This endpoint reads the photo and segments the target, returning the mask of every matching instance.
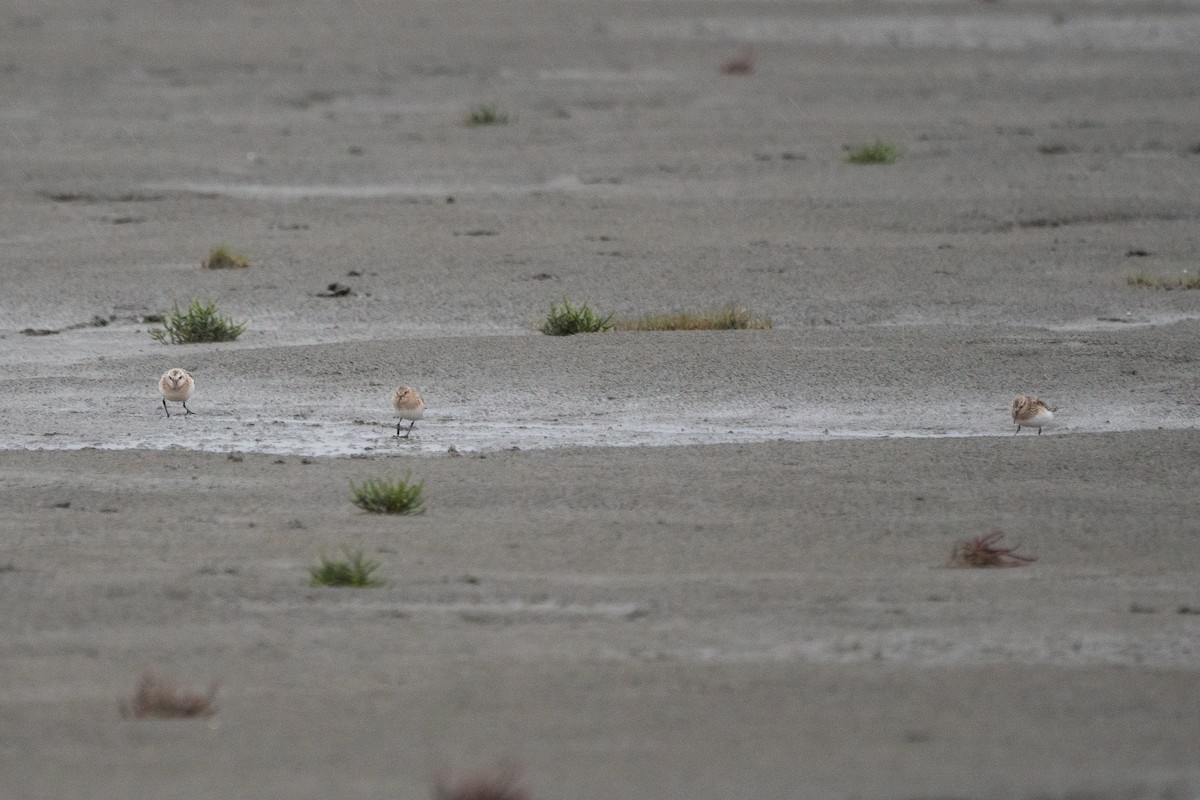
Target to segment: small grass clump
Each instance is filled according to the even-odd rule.
[[[226,245],[222,244],[211,249],[207,258],[202,261],[202,267],[209,269],[241,269],[249,267],[249,261],[244,255],[233,253]]]
[[[1142,272],[1138,272],[1127,277],[1127,285],[1168,290],[1187,290],[1200,289],[1200,276],[1183,276],[1175,277],[1155,276]]]
[[[545,335],[562,336],[606,331],[613,327],[612,314],[602,317],[592,310],[585,301],[580,307],[573,307],[565,296],[561,306],[552,306],[548,315],[540,329]]]
[[[510,115],[506,112],[500,110],[498,104],[492,103],[478,106],[469,110],[465,122],[469,126],[495,125],[506,124],[510,123]]]
[[[182,311],[176,303],[172,312],[163,316],[163,328],[150,331],[152,338],[164,344],[186,344],[231,341],[236,340],[245,330],[245,324],[235,323],[229,318],[218,316],[216,302],[212,301],[206,303],[194,298],[186,311]]]
[[[1037,560],[1036,557],[1022,555],[1015,552],[1017,547],[1008,548],[999,546],[999,541],[1004,535],[1003,531],[997,530],[985,535],[956,544],[952,552],[949,566],[954,567],[979,568],[996,567],[1016,567],[1025,566]]]
[[[846,162],[852,164],[892,164],[897,160],[898,156],[897,146],[893,143],[877,137],[873,143],[863,145],[849,150],[844,158]]]
[[[354,504],[368,512],[379,513],[414,515],[424,513],[422,493],[424,481],[412,482],[410,473],[406,473],[404,477],[391,479],[377,478],[370,479],[358,485],[351,482]]]
[[[640,317],[617,320],[613,326],[616,331],[681,331],[716,330],[769,329],[773,324],[769,317],[753,316],[748,310],[731,303],[712,311],[690,312],[684,311],[665,314],[647,314]]]
[[[353,552],[343,546],[344,559],[331,559],[322,554],[319,563],[309,569],[311,586],[352,587],[364,588],[382,585],[383,581],[374,574],[381,564],[376,560],[366,557],[361,550]]]
[[[120,703],[121,714],[125,717],[142,718],[180,718],[212,716],[216,712],[215,699],[217,684],[212,684],[204,694],[180,690],[172,684],[151,673],[147,672],[142,675],[136,687],[134,697],[129,701]]]

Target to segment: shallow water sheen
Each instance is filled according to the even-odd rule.
[[[779,441],[812,441],[822,439],[946,438],[1014,435],[1014,428],[1002,414],[976,415],[946,409],[939,417],[954,424],[915,428],[910,421],[917,415],[858,408],[854,415],[839,420],[815,418],[781,412],[765,418],[700,416],[682,413],[669,419],[650,415],[627,414],[619,417],[573,418],[517,418],[505,423],[452,413],[428,413],[408,438],[395,436],[395,422],[313,418],[243,417],[204,414],[135,419],[128,429],[61,430],[42,434],[22,433],[0,434],[0,449],[181,449],[214,452],[256,452],[284,455],[321,456],[409,455],[466,452],[584,447],[668,446]],[[1185,417],[1136,418],[1132,413],[1107,412],[1110,418],[1081,409],[1070,414],[1060,413],[1043,434],[1056,437],[1076,432],[1113,432],[1143,429],[1195,427],[1195,421]],[[1037,431],[1027,429],[1018,434],[1022,438],[1037,437]]]

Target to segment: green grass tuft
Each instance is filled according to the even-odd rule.
[[[246,325],[233,322],[230,318],[217,316],[215,301],[204,303],[194,298],[186,311],[181,311],[176,302],[173,311],[164,316],[163,323],[164,328],[150,331],[152,338],[164,344],[186,344],[231,341],[236,340],[244,331]]]
[[[497,103],[481,105],[470,110],[467,115],[465,122],[468,126],[474,126],[508,124],[511,116],[506,112],[500,110]]]
[[[565,296],[561,306],[552,306],[548,315],[540,329],[545,335],[562,336],[605,331],[612,328],[612,313],[602,318],[585,303],[578,307],[573,307]]]
[[[377,513],[416,515],[424,513],[422,493],[425,481],[413,482],[410,473],[406,473],[404,477],[391,479],[372,478],[359,485],[351,483],[354,504],[368,512]]]
[[[893,143],[877,137],[873,143],[860,146],[850,150],[845,157],[846,162],[852,164],[892,164],[897,160],[898,156],[897,146]]]
[[[731,303],[720,308],[708,311],[696,312],[683,311],[665,314],[647,314],[637,318],[618,319],[613,325],[614,329],[620,331],[674,331],[768,329],[774,325],[769,317],[754,316],[746,309]]]
[[[381,566],[378,561],[365,557],[362,551],[351,552],[348,548],[342,547],[344,560],[329,559],[323,553],[318,564],[309,568],[311,586],[359,587],[372,587],[382,585],[384,581],[372,574]]]
[[[1180,289],[1185,290],[1200,289],[1200,276],[1189,277],[1185,276],[1176,277],[1154,276],[1143,272],[1139,272],[1128,276],[1126,281],[1128,285],[1168,290]]]
[[[240,269],[249,267],[249,261],[244,255],[233,253],[226,245],[222,244],[211,249],[207,259],[201,262],[203,267],[209,269]]]

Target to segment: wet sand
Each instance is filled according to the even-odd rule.
[[[37,452],[3,462],[12,571],[3,574],[6,748],[11,797],[146,796],[163,785],[182,796],[423,796],[433,775],[507,757],[521,764],[541,797],[592,797],[857,795],[1048,796],[1184,796],[1195,781],[1197,596],[1194,493],[1200,436],[1192,431],[990,439],[851,441],[681,447],[578,449],[412,458],[310,459],[172,452]],[[116,705],[147,667],[200,687],[220,678],[219,711],[211,723],[121,720]],[[427,482],[427,514],[403,519],[362,514],[349,503],[348,482],[411,469]],[[342,544],[381,560],[388,586],[367,591],[305,587],[307,567]],[[994,527],[1038,562],[1022,570],[946,569],[954,543]]]
[[[1184,4],[1144,9],[1120,2],[806,3],[218,3],[11,8],[0,36],[5,159],[0,159],[0,639],[0,798],[427,797],[434,778],[506,759],[520,765],[535,798],[1053,797],[1192,798],[1200,791],[1198,453],[1200,293],[1128,286],[1129,275],[1194,275],[1197,236],[1196,13]],[[769,331],[543,337],[535,331],[548,306],[566,296],[621,315],[742,303],[775,321]],[[121,719],[117,706],[147,668],[198,689],[220,680],[216,717],[174,723]],[[231,344],[165,347],[150,340],[147,318],[194,297],[212,298],[248,331]],[[408,471],[426,481],[428,513],[409,519],[362,514],[349,502],[349,482]],[[387,586],[362,591],[309,588],[307,567],[345,545],[379,559]],[[1038,561],[1020,570],[946,569],[954,543],[996,529]],[[1013,435],[1006,408],[1016,391],[1039,393],[1060,411],[1045,435]],[[430,407],[409,441],[396,441],[386,396],[400,381],[419,387]],[[163,418],[157,376],[177,364],[196,374],[195,416]],[[844,148],[879,136],[898,142],[902,157],[886,168],[843,164]],[[219,242],[250,257],[248,270],[202,270],[199,261]],[[515,116],[507,126],[465,127],[467,109],[491,101]],[[754,74],[720,75],[717,67],[752,43]],[[334,281],[352,287],[347,297],[319,296]]]

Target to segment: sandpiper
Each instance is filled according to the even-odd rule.
[[[1053,418],[1053,410],[1048,407],[1045,402],[1031,395],[1017,395],[1012,402],[1012,420],[1018,426],[1014,435],[1020,432],[1022,427],[1036,428],[1041,436],[1042,427],[1050,422]]]
[[[400,437],[400,429],[404,420],[411,420],[410,425],[403,438],[408,438],[417,420],[423,419],[425,404],[420,394],[413,388],[402,384],[394,390],[391,397],[392,405],[396,414],[401,419],[397,424],[396,437]]]
[[[186,402],[195,387],[194,379],[187,371],[180,368],[172,368],[162,375],[159,382],[159,390],[162,397],[162,404],[167,417],[170,417],[166,401],[178,402],[182,403],[186,416],[195,413],[186,407]]]

